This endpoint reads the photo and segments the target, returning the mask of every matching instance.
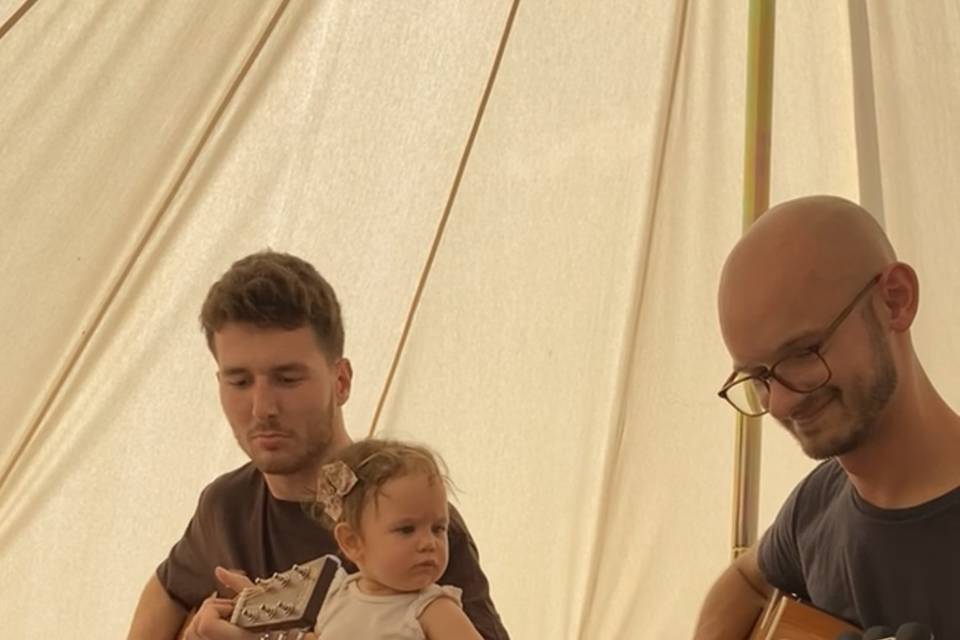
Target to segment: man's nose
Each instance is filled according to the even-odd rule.
[[[770,415],[781,421],[788,420],[799,403],[803,401],[809,394],[792,390],[784,385],[776,379],[771,377],[768,381],[770,391],[767,399],[768,403],[768,410]]]
[[[268,419],[277,415],[278,411],[276,393],[269,381],[263,380],[256,380],[252,386],[252,416],[259,421]]]

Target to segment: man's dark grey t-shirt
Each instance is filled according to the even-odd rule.
[[[817,467],[793,490],[770,529],[764,534],[759,547],[759,566],[770,585],[797,595],[824,610],[863,628],[882,624],[895,629],[906,622],[919,622],[929,627],[938,639],[960,640],[960,488],[914,508],[892,510],[880,509],[864,501],[857,493],[837,460],[828,460]]]
[[[299,503],[279,500],[272,497],[261,474],[250,462],[216,479],[201,494],[196,511],[183,535],[157,570],[157,577],[171,597],[188,609],[195,608],[217,588],[213,572],[216,566],[242,570],[252,577],[267,576],[326,554],[336,554],[338,549],[331,532],[308,516]],[[509,640],[490,597],[488,582],[479,565],[477,548],[460,515],[452,507],[449,531],[449,565],[438,583],[461,588],[464,611],[485,640]]]

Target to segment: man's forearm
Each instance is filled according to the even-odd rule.
[[[765,595],[757,591],[735,567],[731,565],[718,579],[708,593],[701,610],[693,640],[743,640],[748,638],[755,622],[764,608],[767,599]]]
[[[148,581],[142,593],[134,614],[127,640],[175,640],[186,617],[186,613],[180,605],[172,599],[154,574]]]

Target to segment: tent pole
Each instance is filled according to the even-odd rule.
[[[746,112],[742,227],[744,231],[769,207],[770,175],[770,157],[774,48],[775,0],[751,0],[749,14],[746,95]],[[732,555],[735,559],[757,540],[761,454],[761,419],[736,414],[736,427],[733,505]]]

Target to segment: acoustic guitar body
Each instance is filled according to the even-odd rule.
[[[757,622],[748,640],[835,640],[838,635],[846,631],[860,632],[860,630],[846,622],[821,611],[814,607],[780,592],[775,591]]]

